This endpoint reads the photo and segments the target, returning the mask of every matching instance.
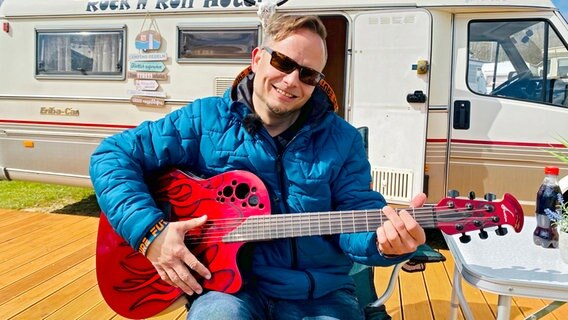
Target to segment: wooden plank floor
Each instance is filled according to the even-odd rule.
[[[95,247],[98,218],[75,215],[54,214],[5,210],[0,209],[0,319],[125,319],[113,312],[104,302],[97,286],[95,271]],[[448,319],[452,284],[453,262],[451,254],[446,250],[442,250],[448,261],[428,265],[425,272],[411,273],[401,272],[396,290],[386,304],[389,314],[396,320]],[[469,302],[476,319],[488,319],[495,318],[497,301],[497,295],[482,292],[464,282],[465,296]],[[512,319],[523,319],[549,302],[537,299],[514,298],[512,306]],[[391,268],[379,268],[376,272],[376,286],[380,293],[384,290]],[[542,319],[568,319],[568,306],[566,305]],[[185,319],[185,310],[181,308],[173,312],[153,319]],[[464,319],[460,311],[459,318]]]

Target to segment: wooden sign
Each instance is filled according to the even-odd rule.
[[[164,98],[166,97],[166,93],[165,92],[151,91],[131,90],[127,90],[127,94],[134,96],[138,95],[139,96],[144,96],[159,97]]]
[[[126,76],[130,79],[138,79],[159,80],[167,80],[168,78],[168,74],[164,72],[158,72],[160,73],[152,72],[144,72],[128,71]]]
[[[147,91],[147,90],[152,91],[156,91],[159,86],[158,82],[155,80],[140,80],[136,79],[135,82],[136,90],[140,90]]]
[[[138,71],[153,72],[161,72],[165,70],[165,66],[163,62],[155,61],[131,61],[129,67],[132,70]]]
[[[128,60],[131,61],[163,61],[167,60],[167,53],[165,52],[153,52],[151,53],[131,54],[128,55]]]
[[[164,107],[165,105],[165,99],[164,99],[157,97],[132,96],[130,100],[132,104],[137,105],[135,106],[152,107]]]
[[[136,49],[143,50],[156,50],[160,48],[161,42],[161,35],[157,31],[153,30],[148,30],[142,32],[138,34],[135,40],[135,45]]]

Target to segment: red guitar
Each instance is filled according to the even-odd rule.
[[[186,241],[192,252],[213,273],[210,280],[203,279],[202,284],[205,289],[233,293],[241,288],[241,278],[236,261],[239,248],[246,242],[283,238],[374,231],[386,219],[381,210],[346,211],[332,212],[270,215],[270,202],[268,192],[261,180],[253,174],[245,171],[234,171],[215,176],[209,179],[200,179],[178,170],[172,170],[158,179],[157,190],[153,195],[157,202],[168,204],[172,221],[186,220],[207,214],[209,220],[202,227],[190,230]],[[98,284],[105,300],[116,313],[129,318],[144,318],[153,316],[166,309],[183,295],[182,290],[163,282],[151,263],[144,256],[133,249],[114,231],[104,214],[101,214],[98,233],[96,263]],[[505,194],[501,202],[483,201],[458,198],[445,198],[435,207],[408,209],[422,227],[437,228],[447,234],[457,234],[482,229],[480,236],[486,237],[485,228],[497,226],[497,233],[502,235],[506,233],[501,225],[511,225],[517,233],[521,230],[523,223],[523,211],[517,200],[509,194]]]

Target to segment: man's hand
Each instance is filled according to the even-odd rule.
[[[377,247],[380,252],[386,255],[400,255],[416,251],[419,245],[424,244],[426,239],[424,230],[412,216],[405,209],[397,213],[392,207],[384,206],[383,211],[388,219],[382,226],[377,229]],[[426,195],[422,193],[412,199],[410,206],[414,208],[423,206],[426,200]]]
[[[190,296],[194,293],[201,294],[203,290],[201,286],[190,272],[190,269],[206,279],[210,279],[211,275],[210,271],[189,251],[184,242],[184,237],[189,230],[203,225],[207,219],[206,215],[199,218],[175,222],[170,222],[166,227],[151,243],[148,249],[146,257],[151,261],[161,278],[168,283],[181,289]]]

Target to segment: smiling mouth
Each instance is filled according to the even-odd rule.
[[[273,86],[276,91],[282,95],[288,98],[296,98],[296,96],[289,93],[274,86]]]

